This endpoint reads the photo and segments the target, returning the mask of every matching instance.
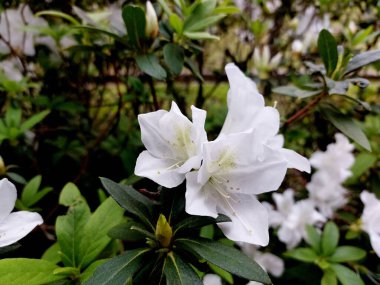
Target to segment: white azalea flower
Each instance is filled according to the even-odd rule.
[[[276,277],[280,277],[283,274],[284,270],[284,264],[283,260],[279,257],[271,253],[267,252],[263,252],[259,251],[259,247],[251,244],[245,243],[240,243],[237,245],[239,245],[241,249],[244,253],[255,261],[266,271],[272,275]]]
[[[318,223],[322,223],[326,221],[325,217],[315,210],[314,204],[311,200],[307,199],[296,202],[294,200],[294,193],[292,189],[287,189],[283,194],[275,193],[272,195],[276,205],[277,211],[275,210],[269,213],[270,216],[274,215],[277,217],[276,222],[271,226],[276,227],[280,225],[278,233],[279,240],[286,244],[288,249],[291,249],[295,247],[300,243],[302,239],[306,238],[306,225],[314,225]]]
[[[3,38],[8,41],[12,48],[23,54],[30,56],[35,56],[35,50],[34,45],[36,36],[38,32],[30,30],[25,30],[25,26],[40,26],[44,27],[47,26],[47,23],[44,19],[34,16],[29,6],[22,4],[16,9],[8,9],[3,11],[0,15],[0,33]],[[9,46],[0,40],[0,53],[5,54],[10,53]]]
[[[203,284],[206,285],[222,285],[222,280],[220,276],[215,274],[205,274],[203,278]]]
[[[229,111],[220,135],[215,141],[204,143],[202,151],[203,162],[199,171],[187,173],[186,210],[189,214],[215,217],[220,213],[227,215],[231,218],[231,222],[222,223],[218,225],[229,239],[261,245],[267,245],[269,240],[267,211],[263,205],[257,201],[255,195],[270,191],[277,190],[282,182],[288,167],[293,167],[303,170],[310,171],[310,165],[306,159],[294,152],[284,149],[278,145],[279,114],[275,108],[265,107],[263,97],[258,92],[255,84],[248,78],[233,64],[225,66],[230,85],[230,89],[228,93],[228,105]]]
[[[262,49],[256,48],[255,49],[253,55],[253,64],[255,73],[262,79],[266,79],[269,77],[269,73],[273,70],[278,68],[282,58],[282,53],[278,53],[272,57],[270,51],[269,46],[265,45]]]
[[[0,72],[4,73],[8,80],[16,81],[18,82],[22,80],[23,79],[23,75],[21,71],[22,69],[22,65],[19,59],[15,57],[11,57],[11,58],[4,60],[0,62]]]
[[[360,196],[361,199],[364,205],[363,213],[361,218],[362,222],[362,229],[367,232],[370,238],[371,244],[378,257],[380,257],[380,200],[376,198],[374,194],[367,191],[363,191]]]
[[[206,112],[192,106],[192,122],[181,113],[176,103],[172,102],[171,111],[167,111],[161,110],[145,114],[139,115],[138,120],[140,124],[142,141],[147,149],[140,154],[137,160],[135,170],[135,175],[146,177],[165,187],[169,188],[176,187],[184,181],[186,173],[193,169],[199,168],[202,160],[201,153],[201,143],[207,141],[206,133],[204,127]]]
[[[41,217],[38,213],[26,212],[28,211],[11,212],[14,207],[16,201],[17,195],[17,191],[14,185],[5,178],[0,181],[0,247],[8,246],[16,242],[26,236],[30,232],[38,225],[44,223]]]

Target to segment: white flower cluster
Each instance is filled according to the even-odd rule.
[[[352,153],[354,146],[350,143],[346,137],[339,133],[335,135],[336,143],[329,144],[325,152],[319,151],[315,152],[310,159],[310,164],[318,170],[312,176],[311,180],[306,187],[309,194],[309,198],[295,202],[294,197],[294,192],[291,188],[280,194],[275,192],[272,196],[276,206],[276,210],[268,203],[264,203],[270,211],[269,220],[271,226],[275,228],[279,228],[278,234],[279,240],[286,244],[288,249],[296,247],[303,239],[307,238],[306,233],[306,225],[321,225],[333,216],[336,210],[340,208],[348,202],[346,196],[347,190],[340,185],[351,175],[350,168],[354,161],[354,157]]]
[[[25,236],[30,232],[38,225],[43,223],[41,216],[37,213],[35,213],[24,211],[15,212],[11,213],[15,205],[16,200],[17,196],[17,191],[14,185],[5,178],[0,181],[0,247],[4,247],[12,244],[16,242]]]
[[[287,168],[294,168],[304,171],[310,171],[310,165],[307,159],[293,151],[282,147],[283,139],[278,133],[280,121],[277,109],[265,106],[263,96],[259,94],[253,81],[247,77],[233,64],[227,64],[226,71],[230,85],[228,96],[228,113],[220,134],[214,141],[208,141],[204,126],[207,112],[192,106],[192,122],[185,117],[173,101],[170,112],[164,110],[143,114],[138,116],[142,140],[147,150],[141,153],[137,160],[135,171],[136,175],[147,177],[161,185],[170,188],[178,186],[186,179],[186,210],[188,214],[216,217],[220,214],[226,214],[232,221],[218,224],[228,239],[266,246],[269,242],[267,209],[257,200],[256,195],[278,189],[284,178]]]

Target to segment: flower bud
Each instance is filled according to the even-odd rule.
[[[4,162],[1,156],[0,157],[0,176],[2,176],[6,174],[6,167]]]
[[[155,233],[157,239],[162,247],[166,248],[169,247],[171,241],[172,235],[172,229],[167,221],[165,216],[161,214],[157,222]]]
[[[156,13],[154,8],[151,2],[147,0],[146,5],[146,19],[145,36],[148,38],[155,38],[158,34],[158,21]]]

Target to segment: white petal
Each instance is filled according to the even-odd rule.
[[[135,174],[142,177],[146,177],[165,187],[170,188],[176,187],[183,182],[185,178],[184,174],[179,172],[177,167],[175,165],[177,161],[170,159],[163,159],[157,158],[153,156],[147,151],[143,151],[139,156],[136,162],[135,170]]]
[[[204,126],[205,126],[206,114],[208,114],[204,110],[191,106],[192,112],[192,118],[193,126],[191,134],[191,139],[198,144],[198,151],[199,155],[201,153],[201,149],[202,143],[207,141],[207,135]]]
[[[311,168],[309,160],[296,152],[292,150],[282,148],[284,149],[280,149],[280,151],[284,158],[288,163],[288,168],[294,168],[300,170],[298,171],[303,171],[309,173],[311,172]]]
[[[380,229],[378,229],[378,232],[369,232],[370,240],[372,247],[376,253],[379,258],[380,258]]]
[[[269,273],[276,277],[280,277],[283,274],[284,270],[284,262],[282,259],[275,255],[270,253],[260,253],[255,259],[256,262],[261,266]]]
[[[231,222],[218,223],[218,225],[226,236],[228,238],[234,241],[238,241],[265,246],[269,243],[268,220],[268,216],[267,211],[263,205],[252,195],[242,195],[234,195],[227,203],[225,199],[218,203],[218,210],[223,214],[227,215],[231,220]]]
[[[10,245],[16,242],[27,235],[30,232],[38,225],[43,223],[42,217],[37,213],[22,211],[12,213],[4,220],[0,223],[0,247]]]
[[[0,182],[0,223],[10,214],[13,209],[14,208],[17,197],[17,192],[16,188],[7,178],[3,178]]]
[[[203,284],[206,285],[222,285],[222,280],[220,276],[215,274],[206,274],[203,278]]]
[[[191,215],[210,216],[215,218],[219,215],[216,209],[217,205],[216,201],[211,195],[214,191],[210,188],[208,182],[204,185],[198,183],[197,178],[198,172],[191,172],[186,175],[186,191],[185,195],[186,201],[186,212]]]

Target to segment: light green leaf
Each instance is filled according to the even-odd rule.
[[[366,255],[366,251],[361,249],[357,247],[349,246],[339,246],[335,251],[328,259],[329,261],[338,263],[345,262],[353,261],[357,261],[364,258]]]
[[[211,263],[208,263],[209,266],[212,271],[221,277],[228,283],[230,284],[234,284],[233,277],[230,273]]]
[[[159,60],[156,55],[152,54],[147,54],[149,55],[140,55],[136,57],[136,60],[137,64],[142,71],[147,74],[159,80],[164,80],[167,76],[167,74],[164,68],[160,65]]]
[[[318,231],[317,229],[310,225],[307,225],[306,228],[307,236],[306,241],[313,249],[316,253],[320,253],[321,247],[321,235]]]
[[[23,123],[21,125],[20,129],[22,133],[23,133],[30,129],[43,120],[50,112],[49,110],[45,110],[45,111],[38,113],[34,115],[28,119]]]
[[[334,271],[339,281],[344,285],[365,285],[362,279],[355,272],[344,266],[337,264],[331,264],[330,268]]]
[[[374,166],[377,160],[377,156],[371,153],[368,153],[364,152],[359,154],[355,157],[355,161],[352,167],[351,166],[352,175],[346,182],[347,184],[351,184],[355,182],[360,176],[366,172],[366,171]]]
[[[4,259],[0,260],[0,284],[9,285],[18,285],[22,284],[33,285],[41,285],[57,281],[64,279],[62,276],[53,275],[53,271],[60,267],[48,261],[37,259],[15,258],[11,259]]]
[[[183,48],[175,44],[169,43],[165,45],[163,50],[165,63],[173,74],[178,75],[181,73],[184,63],[184,52]]]
[[[75,25],[79,25],[80,24],[75,18],[68,14],[54,10],[44,10],[35,14],[35,16],[39,17],[44,16],[49,16],[58,17],[66,20],[70,22]]]
[[[92,277],[85,282],[84,285],[125,285],[130,277],[131,278],[142,265],[143,254],[150,250],[148,249],[133,249],[135,250],[130,250],[121,255],[116,257],[101,265],[96,269]]]
[[[172,13],[174,14],[170,14],[169,18],[169,22],[171,26],[178,34],[182,34],[183,30],[183,22],[181,18],[176,14]]]
[[[311,263],[316,261],[318,257],[318,255],[310,248],[297,248],[292,250],[291,250],[284,253],[284,256],[288,257],[301,261]]]
[[[59,204],[66,206],[70,206],[73,205],[79,201],[84,199],[83,198],[79,190],[76,185],[70,182],[66,184],[62,190],[59,197]]]
[[[193,269],[186,263],[177,255],[172,252],[167,255],[167,257],[165,260],[163,269],[166,279],[166,285],[202,285],[203,283]]]
[[[184,31],[187,32],[196,32],[202,30],[211,26],[215,23],[225,17],[225,15],[223,14],[217,14],[219,15],[214,15],[207,17],[204,18],[196,22],[195,22],[190,26],[188,25],[184,27]]]
[[[11,127],[19,127],[20,123],[21,123],[22,113],[21,109],[16,109],[12,107],[6,111],[5,118],[5,122],[8,128]]]
[[[205,40],[209,39],[214,40],[219,40],[219,37],[211,34],[207,32],[184,32],[184,35],[190,39],[199,40]]]
[[[361,53],[353,57],[349,62],[346,67],[343,74],[347,74],[367,65],[380,60],[380,50],[371,50],[373,51],[369,51]]]
[[[325,66],[327,75],[331,75],[334,71],[337,65],[338,61],[338,55],[337,44],[334,37],[330,34],[330,32],[324,29],[319,33],[318,40],[318,51],[322,59]]]
[[[223,244],[219,242],[203,239],[192,240],[186,239],[178,239],[176,242],[176,246],[180,247],[190,252],[231,273],[249,280],[260,282],[266,284],[271,284],[271,280],[267,274],[258,264],[238,250],[232,247]]]
[[[50,262],[56,264],[60,262],[61,260],[61,256],[59,255],[60,249],[58,242],[56,242],[52,245],[46,250],[41,258],[42,259]]]
[[[335,223],[331,222],[326,223],[323,230],[322,235],[321,246],[322,252],[325,256],[329,256],[330,255],[336,250],[339,240],[339,230]]]
[[[217,6],[213,12],[215,14],[230,14],[241,13],[240,9],[238,7],[234,6],[219,6],[218,8]]]
[[[326,269],[328,270],[325,270],[321,281],[321,285],[337,285],[338,283],[337,278],[335,274],[331,269]]]

